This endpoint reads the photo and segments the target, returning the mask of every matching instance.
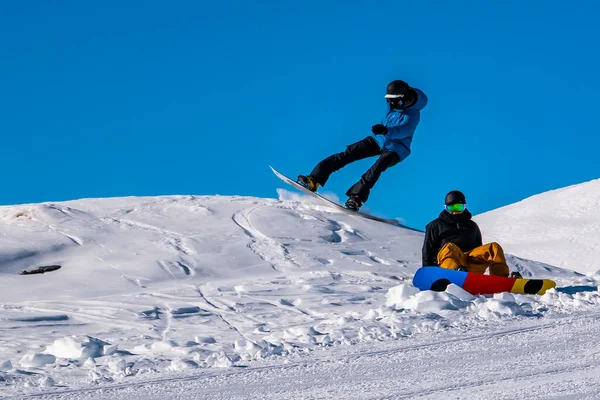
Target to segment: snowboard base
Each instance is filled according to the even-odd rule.
[[[304,193],[312,196],[339,210],[348,215],[360,216],[361,217],[385,223],[396,226],[415,231],[422,232],[421,230],[416,229],[400,224],[397,220],[382,218],[361,212],[348,209],[343,206],[324,197],[315,192],[313,192],[302,186],[295,181],[274,169],[271,165],[270,167],[275,175],[283,181]]]

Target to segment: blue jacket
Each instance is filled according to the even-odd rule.
[[[382,124],[387,127],[387,134],[383,135],[374,135],[375,140],[377,141],[382,151],[395,151],[403,161],[411,152],[410,147],[415,130],[420,120],[420,112],[427,104],[427,96],[419,89],[413,88],[418,96],[416,103],[407,109],[390,109],[388,104],[388,112],[385,118],[383,119]]]

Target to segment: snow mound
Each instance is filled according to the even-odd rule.
[[[13,368],[11,361],[5,361],[0,363],[0,372],[8,372],[12,370]]]
[[[515,296],[509,293],[498,293],[493,295],[493,297],[480,301],[474,301],[473,308],[477,314],[484,319],[490,319],[503,316],[537,316],[533,311],[532,299],[528,297],[523,297],[523,302],[519,303],[515,297]]]
[[[555,190],[533,196],[513,204],[475,216],[474,220],[479,224],[485,241],[495,241],[501,244],[506,252],[524,258],[559,266],[583,273],[600,270],[596,257],[600,252],[600,214],[598,210],[600,206],[600,178],[592,181]]]
[[[456,310],[464,308],[468,306],[470,302],[463,300],[473,298],[470,294],[453,284],[449,285],[445,292],[437,292],[429,290],[425,291],[421,291],[412,285],[408,284],[403,284],[390,289],[386,297],[388,306],[392,306],[396,309],[407,309],[417,311],[423,313],[432,312],[434,313],[446,310]]]
[[[47,364],[54,364],[56,360],[55,356],[51,354],[39,353],[29,353],[22,357],[19,363],[22,367],[29,368],[39,368],[43,367]]]
[[[413,296],[419,293],[421,291],[414,286],[410,284],[403,284],[396,286],[389,289],[386,295],[386,305],[397,308],[405,308],[401,305]]]
[[[221,368],[229,368],[235,365],[234,364],[230,357],[223,352],[218,352],[220,353],[215,353],[210,355],[204,362],[204,367]]]
[[[452,283],[444,292],[437,292],[429,290],[422,291],[409,284],[402,284],[389,289],[386,295],[386,305],[397,312],[405,312],[410,310],[423,314],[433,313],[442,316],[450,325],[459,320],[495,320],[499,318],[524,316],[529,317],[539,317],[548,312],[569,312],[593,309],[594,306],[600,305],[600,295],[597,286],[576,286],[569,288],[549,290],[543,296],[505,293],[497,293],[492,296],[474,296]],[[371,310],[367,317],[374,319],[382,315],[382,311]],[[457,312],[453,315],[450,311]],[[546,306],[552,306],[551,310]]]
[[[83,359],[100,357],[110,352],[115,350],[110,344],[99,339],[87,336],[83,337],[69,336],[57,340],[51,345],[46,348],[46,353],[55,356],[56,358],[77,359]]]

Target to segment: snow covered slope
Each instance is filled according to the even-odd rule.
[[[564,267],[583,273],[600,270],[599,258],[600,252],[600,179],[585,183],[571,186],[533,196],[517,203],[479,215],[474,218],[481,227],[485,241],[498,241],[507,252],[522,257]]]
[[[382,343],[404,340],[437,341],[449,331],[459,335],[495,332],[510,322],[529,328],[541,318],[560,318],[597,311],[600,298],[595,290],[595,276],[585,277],[561,268],[510,256],[509,263],[525,275],[554,278],[560,287],[543,296],[519,296],[473,297],[452,285],[445,293],[417,292],[409,280],[420,264],[422,233],[343,214],[282,190],[279,199],[208,196],[182,196],[141,198],[88,199],[68,202],[0,207],[0,395],[83,390],[88,385],[130,384],[143,379],[156,379],[265,364],[280,364],[354,345],[370,344],[372,350]],[[23,269],[46,264],[61,264],[62,269],[42,275],[18,275]]]

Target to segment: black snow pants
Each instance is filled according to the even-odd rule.
[[[375,163],[362,175],[361,179],[350,188],[345,194],[350,197],[357,196],[362,203],[366,202],[372,189],[382,173],[388,168],[393,166],[401,161],[399,155],[395,152],[382,152],[378,144],[373,137],[369,137],[348,146],[344,152],[338,153],[330,156],[319,163],[313,170],[310,175],[323,187],[332,173],[353,162],[370,157],[379,156]]]

